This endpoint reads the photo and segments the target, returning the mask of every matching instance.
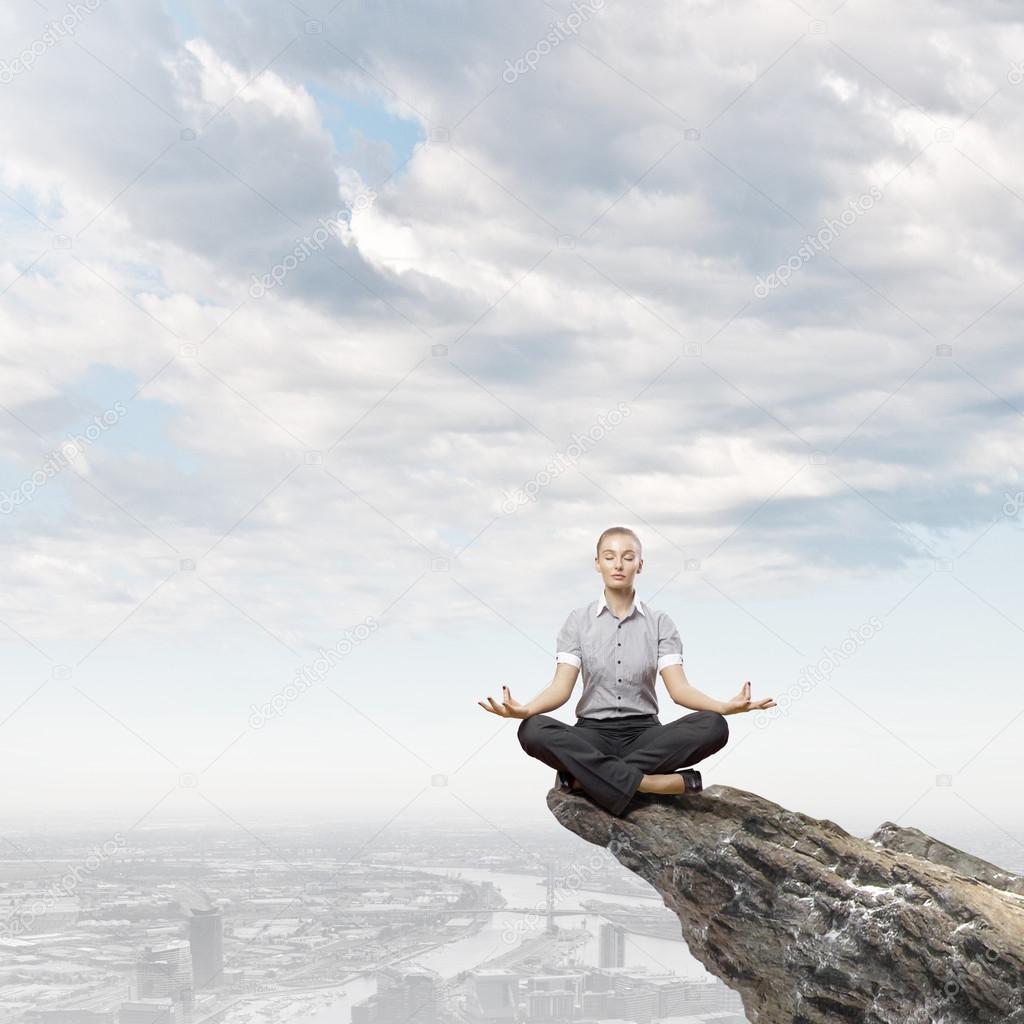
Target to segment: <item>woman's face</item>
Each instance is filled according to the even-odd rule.
[[[632,589],[635,576],[641,569],[642,561],[636,549],[636,543],[631,537],[624,535],[612,535],[604,540],[599,553],[595,560],[597,570],[601,573],[605,586],[610,590],[622,590],[628,593]]]

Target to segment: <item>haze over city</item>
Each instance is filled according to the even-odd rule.
[[[721,781],[865,834],[887,818],[959,841],[984,833],[1020,862],[1019,689],[1022,378],[1012,347],[1019,302],[1021,27],[994,4],[899,8],[851,0],[847,5],[655,5],[639,17],[620,4],[426,5],[414,13],[366,5],[83,4],[62,34],[46,30],[65,10],[22,3],[4,11],[0,303],[5,349],[3,499],[5,549],[3,771],[2,815],[12,828],[101,820],[113,826],[294,821],[546,821],[551,771],[522,754],[512,723],[485,714],[476,702],[506,684],[525,701],[552,678],[556,634],[568,611],[600,596],[592,546],[605,526],[630,525],[645,543],[637,595],[679,624],[689,681],[722,700],[748,680],[780,708],[732,718],[729,746],[702,766],[706,786]],[[658,683],[663,721],[683,715]],[[556,715],[571,722],[580,690]]]

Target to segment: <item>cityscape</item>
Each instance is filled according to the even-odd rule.
[[[349,0],[25,0],[0,6],[0,289],[4,683],[0,730],[0,1024],[754,1024],[1024,1024],[1024,828],[1021,779],[1024,498],[1021,219],[1024,214],[1024,5],[999,0],[916,4],[837,0],[393,4]]]
[[[0,1024],[438,1024],[442,1022],[601,1021],[743,1024],[741,999],[690,957],[677,920],[654,891],[602,849],[543,830],[520,836],[407,828],[389,843],[362,843],[352,829],[276,828],[257,836],[182,825],[114,834],[8,835],[0,871],[0,946],[4,967],[0,984]]]

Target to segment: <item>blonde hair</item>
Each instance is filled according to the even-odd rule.
[[[635,541],[637,548],[638,556],[642,559],[642,544],[637,534],[632,530],[626,527],[618,526],[614,526],[603,531],[598,540],[596,546],[596,557],[600,557],[601,546],[606,537],[613,535],[623,535],[631,537]]]

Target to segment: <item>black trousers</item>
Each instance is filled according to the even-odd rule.
[[[619,816],[633,798],[644,775],[669,773],[695,764],[724,747],[730,731],[725,716],[713,711],[697,711],[663,725],[656,714],[626,715],[611,719],[578,718],[573,726],[546,714],[533,715],[522,720],[518,729],[518,738],[525,752],[557,770],[563,781],[578,779],[585,793],[611,814]]]

